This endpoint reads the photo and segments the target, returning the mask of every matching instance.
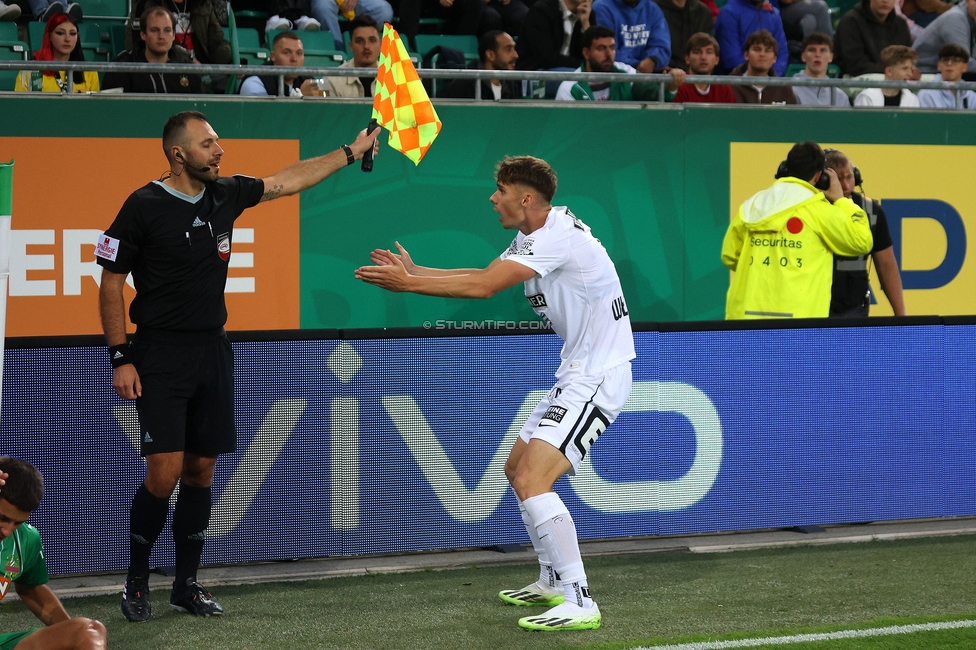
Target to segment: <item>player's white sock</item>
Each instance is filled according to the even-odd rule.
[[[539,585],[548,586],[554,589],[560,586],[559,581],[547,552],[540,540],[535,526],[524,504],[516,495],[522,519],[531,541],[534,550],[537,555],[540,566],[540,570]]]
[[[587,580],[580,553],[575,525],[569,512],[558,495],[552,491],[524,500],[524,506],[536,528],[540,543],[545,549],[552,563],[553,568],[560,578],[564,591],[566,603],[574,603],[580,607],[589,608],[594,605],[590,596]]]

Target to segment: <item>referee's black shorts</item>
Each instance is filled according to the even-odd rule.
[[[236,430],[234,420],[233,352],[229,341],[223,329],[188,333],[138,328],[132,344],[133,359],[142,384],[142,395],[136,402],[140,425],[141,455],[183,451],[206,457],[213,457],[236,450]]]

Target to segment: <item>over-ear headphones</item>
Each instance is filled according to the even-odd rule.
[[[854,185],[858,187],[862,186],[863,180],[859,168],[851,162],[852,166],[854,181]],[[836,153],[842,153],[837,149],[833,148],[829,148],[824,150],[825,155]]]
[[[822,191],[826,191],[830,186],[830,178],[827,172],[826,160],[820,176],[820,177],[814,185],[814,187]],[[780,164],[774,177],[778,179],[784,177],[790,176],[788,165],[788,161],[784,160]]]

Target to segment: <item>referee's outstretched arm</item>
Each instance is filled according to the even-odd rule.
[[[263,179],[265,190],[260,201],[266,201],[300,192],[320,182],[342,168],[362,158],[365,152],[374,147],[381,129],[375,129],[369,135],[364,128],[359,134],[354,142],[328,154],[314,158],[296,162],[276,173]]]

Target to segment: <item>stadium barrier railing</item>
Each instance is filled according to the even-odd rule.
[[[159,72],[210,75],[252,76],[278,76],[278,95],[284,95],[284,77],[289,76],[320,77],[352,77],[375,76],[376,68],[291,67],[191,64],[120,63],[87,61],[58,63],[56,69],[68,71],[126,72],[143,73]],[[949,90],[955,95],[955,110],[963,110],[962,93],[967,90],[976,91],[976,82],[912,81],[895,81],[858,78],[828,78],[766,77],[761,79],[764,86],[815,87],[827,87],[832,89],[832,94],[847,89],[862,89],[867,88],[923,90]],[[501,71],[421,68],[417,70],[420,79],[490,79],[532,81],[634,82],[636,78],[633,74],[550,71]],[[740,85],[755,85],[757,77],[707,75],[687,75],[685,83]],[[0,72],[14,70],[47,70],[52,68],[51,62],[35,61],[0,61]],[[642,82],[659,84],[658,103],[665,102],[665,86],[675,80],[671,74],[643,74],[638,77]],[[73,82],[69,74],[66,94],[73,94]],[[475,84],[475,100],[481,99],[480,84]]]

